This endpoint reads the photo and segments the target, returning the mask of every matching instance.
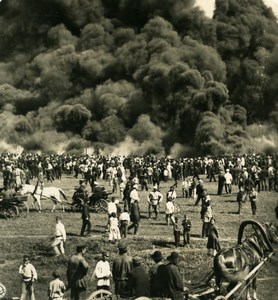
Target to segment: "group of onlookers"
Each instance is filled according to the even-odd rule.
[[[128,246],[125,240],[118,243],[118,253],[113,261],[109,262],[109,253],[105,251],[101,253],[101,258],[96,265],[91,279],[96,280],[96,286],[97,290],[106,290],[110,292],[112,279],[114,283],[114,290],[117,297],[125,298],[152,297],[170,298],[176,300],[182,300],[187,290],[183,282],[179,267],[181,256],[176,252],[172,252],[167,258],[166,264],[161,251],[155,251],[150,255],[154,263],[148,271],[142,264],[142,258],[138,256],[132,257],[128,254]],[[85,300],[88,296],[88,273],[89,265],[86,259],[87,246],[81,245],[76,247],[76,254],[72,255],[68,260],[66,273],[67,281],[66,285],[61,279],[62,273],[60,269],[54,270],[53,277],[48,286],[48,297],[40,295],[40,299],[59,300],[63,300],[67,290],[69,290],[71,300]],[[26,299],[27,294],[31,300],[35,300],[35,295],[34,282],[38,280],[38,274],[36,269],[30,261],[28,256],[24,256],[22,265],[18,268],[21,276],[21,299]]]

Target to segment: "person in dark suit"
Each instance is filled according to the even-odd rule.
[[[82,226],[80,235],[83,236],[85,236],[85,232],[86,230],[88,235],[89,234],[91,233],[91,228],[90,213],[90,209],[88,204],[86,200],[82,200],[82,209],[81,213],[82,215]]]
[[[149,297],[150,295],[149,275],[146,269],[141,266],[141,258],[139,257],[134,257],[133,260],[133,269],[129,276],[128,281],[128,285],[129,295],[136,298],[141,297]]]
[[[70,258],[68,262],[67,271],[68,286],[70,290],[70,299],[73,300],[85,300],[86,298],[86,293],[87,287],[85,279],[88,269],[88,264],[85,258],[84,257],[84,253],[85,255],[87,249],[86,246],[80,245],[81,246],[77,246],[77,253]]]

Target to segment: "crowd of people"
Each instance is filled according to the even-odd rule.
[[[81,236],[90,235],[92,230],[90,211],[91,202],[89,188],[93,194],[104,190],[98,186],[98,181],[106,180],[111,188],[113,193],[119,195],[109,201],[107,211],[107,227],[109,243],[117,243],[119,251],[118,257],[113,261],[112,270],[107,260],[109,253],[102,253],[102,258],[96,266],[94,275],[97,279],[97,289],[110,289],[110,280],[114,280],[116,295],[136,297],[142,296],[151,297],[167,297],[173,299],[182,299],[184,291],[178,268],[179,254],[175,251],[167,258],[168,263],[164,265],[162,255],[158,250],[152,254],[155,265],[148,271],[143,268],[139,257],[130,258],[127,254],[127,246],[125,241],[128,234],[138,235],[140,226],[140,195],[141,191],[147,191],[148,218],[157,219],[161,213],[161,206],[165,198],[165,206],[162,211],[165,216],[165,225],[173,227],[173,240],[176,247],[190,247],[192,222],[186,213],[182,218],[178,218],[179,207],[176,202],[177,194],[177,185],[181,186],[181,197],[194,199],[194,206],[201,206],[200,215],[202,223],[201,238],[206,238],[208,254],[214,256],[220,248],[219,237],[210,196],[202,178],[206,177],[208,182],[214,181],[218,183],[216,194],[220,196],[224,194],[230,195],[234,189],[237,193],[238,211],[240,215],[243,201],[250,200],[252,213],[256,214],[256,203],[259,192],[266,191],[276,191],[278,187],[277,181],[278,163],[276,156],[254,155],[249,155],[222,157],[182,158],[176,159],[147,156],[143,157],[91,156],[21,154],[23,155],[2,154],[0,158],[3,178],[3,189],[0,196],[5,197],[11,196],[12,190],[18,190],[23,185],[35,179],[37,184],[43,189],[44,181],[50,182],[62,178],[63,174],[71,175],[75,178],[79,178],[80,206],[82,219]],[[71,291],[71,299],[81,299],[87,290],[85,278],[88,268],[88,264],[85,259],[86,247],[78,246],[76,255],[72,256],[68,262],[67,277],[68,281],[67,286]],[[29,294],[31,299],[35,299],[32,281],[37,280],[37,272],[28,257],[24,257],[24,261],[19,271],[22,276],[22,300]],[[66,240],[66,232],[60,217],[56,217],[56,221],[54,241],[52,245],[55,256],[65,255],[64,244]],[[61,275],[57,270],[52,273],[54,278],[49,285],[49,299],[62,299],[65,291],[65,284],[59,279]],[[171,185],[164,196],[160,191],[161,182]]]
[[[111,266],[108,260],[109,256],[109,252],[102,252],[101,259],[97,262],[92,276],[97,282],[97,290],[111,290],[111,282],[113,279],[115,294],[118,298],[128,298],[149,297],[169,298],[177,300],[183,300],[185,295],[188,291],[184,284],[179,268],[179,264],[181,260],[179,253],[174,251],[168,256],[165,263],[161,252],[157,250],[152,253],[151,257],[154,263],[149,269],[143,267],[141,257],[137,256],[131,257],[128,253],[128,247],[126,241],[121,241],[118,245],[118,254],[113,260]],[[87,299],[88,281],[86,278],[88,272],[89,266],[85,256],[88,247],[79,244],[76,248],[76,253],[68,259],[66,274],[67,280],[65,284],[61,279],[62,274],[59,269],[53,270],[53,279],[49,282],[48,289],[48,300],[63,300],[66,291],[69,290],[71,300],[83,300]],[[22,277],[22,287],[21,300],[26,299],[27,294],[31,300],[35,300],[34,282],[38,279],[37,270],[31,262],[28,256],[23,256],[23,262],[19,268],[19,273]]]

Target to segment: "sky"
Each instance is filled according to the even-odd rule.
[[[206,13],[207,16],[212,17],[214,8],[214,0],[196,0],[196,4],[202,8]],[[264,1],[266,5],[271,7],[273,10],[276,16],[278,17],[278,0],[264,0]]]

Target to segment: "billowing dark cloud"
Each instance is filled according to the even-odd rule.
[[[241,153],[255,150],[253,140],[261,138],[252,134],[259,124],[268,127],[260,144],[270,148],[268,141],[275,140],[278,123],[277,103],[278,27],[274,14],[259,0],[246,3],[241,0],[216,1],[216,11],[213,19],[208,19],[199,8],[194,6],[194,0],[44,0],[31,2],[27,0],[2,0],[0,4],[0,109],[2,139],[0,150],[20,146],[29,151],[82,151],[89,146],[102,153],[149,153],[179,155],[186,153]]]

